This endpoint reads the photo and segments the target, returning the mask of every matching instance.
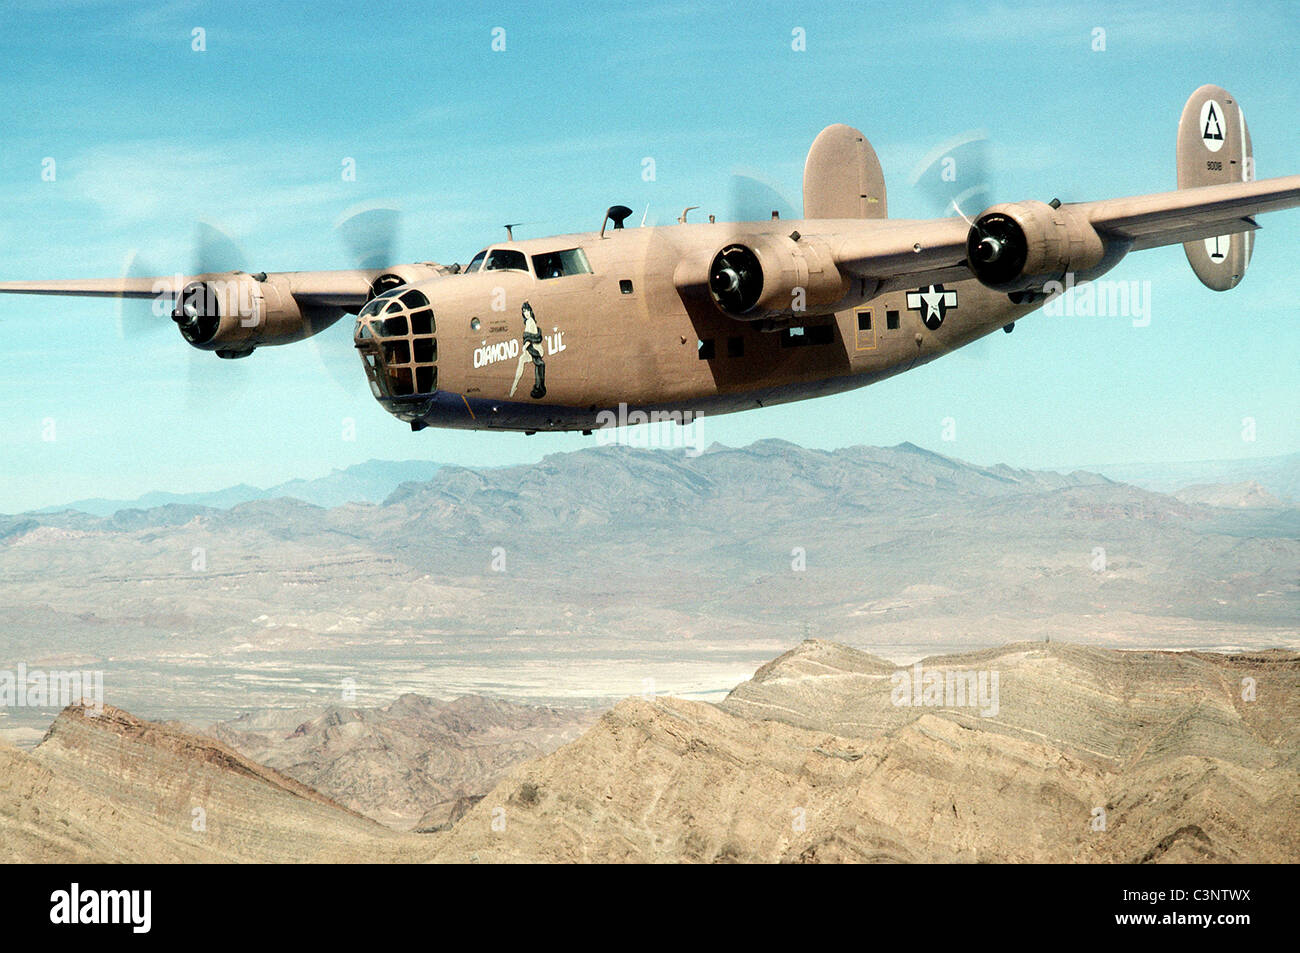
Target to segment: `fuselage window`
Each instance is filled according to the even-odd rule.
[[[539,279],[546,279],[581,274],[591,274],[591,269],[584,251],[578,248],[534,255],[532,259],[535,273]]]
[[[834,342],[834,328],[829,325],[811,326],[786,328],[780,332],[780,343],[782,347],[795,347],[825,345]]]
[[[511,270],[528,271],[527,258],[523,253],[512,249],[495,249],[489,255],[484,266],[484,271],[501,270]]]

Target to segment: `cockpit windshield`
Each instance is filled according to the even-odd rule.
[[[501,270],[513,270],[528,271],[527,258],[523,253],[512,249],[497,248],[491,251],[484,266],[484,271]]]
[[[464,273],[470,273],[478,271],[481,268],[487,253],[486,249],[476,254],[466,268]]]

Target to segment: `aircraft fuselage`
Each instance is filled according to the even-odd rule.
[[[775,221],[757,226],[720,223],[625,229],[501,243],[488,247],[486,261],[516,265],[428,279],[396,290],[394,300],[415,289],[428,299],[435,347],[420,344],[410,323],[394,323],[412,339],[357,337],[378,399],[390,412],[416,426],[536,431],[590,430],[600,425],[602,411],[632,410],[720,414],[831,394],[861,387],[917,366],[1005,326],[1041,305],[1017,305],[973,279],[937,286],[883,291],[852,287],[832,313],[798,315],[773,327],[729,317],[711,304],[682,296],[673,279],[675,265],[699,252],[711,252],[734,237],[797,231],[814,238],[822,224],[843,228],[844,222]],[[358,335],[367,321],[383,331],[367,313],[383,311],[385,299],[376,299],[358,319]],[[564,260],[576,249],[584,256],[575,273],[564,273]],[[419,370],[422,356],[437,374]],[[392,314],[410,311],[394,305]]]

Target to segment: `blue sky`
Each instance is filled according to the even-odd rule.
[[[911,4],[498,4],[485,14],[466,4],[97,3],[92,0],[8,0],[0,40],[0,279],[119,276],[131,259],[161,275],[191,268],[195,220],[209,220],[236,236],[249,271],[348,267],[351,263],[331,228],[349,208],[376,201],[402,208],[401,260],[464,261],[512,220],[528,235],[595,229],[605,207],[620,202],[668,222],[687,204],[723,211],[733,171],[755,172],[797,199],[806,148],[824,125],[843,121],[866,131],[884,163],[892,217],[924,217],[929,207],[907,176],[928,151],[963,130],[984,129],[991,143],[997,199],[1084,200],[1173,188],[1175,125],[1188,94],[1210,81],[1238,95],[1251,125],[1260,177],[1300,172],[1300,20],[1288,3],[953,3],[914,11]],[[819,447],[911,441],[967,460],[1028,466],[1269,456],[1300,450],[1300,329],[1293,264],[1300,256],[1300,210],[1265,216],[1250,277],[1236,292],[1217,296],[1196,282],[1178,247],[1131,256],[1110,277],[1151,283],[1152,321],[1140,328],[1126,318],[1029,317],[1017,327],[897,379],[840,397],[706,420],[705,439],[734,445],[776,436]],[[191,354],[171,328],[125,342],[115,302],[7,297],[0,301],[0,383],[7,425],[0,430],[0,513],[89,496],[274,483],[375,457],[499,465],[590,445],[589,437],[408,431],[369,398],[358,363],[346,388],[323,371],[314,346],[264,349],[238,365],[205,365],[187,398]],[[340,177],[344,157],[356,159],[356,182]],[[641,180],[644,156],[655,158],[656,181]],[[493,28],[505,28],[506,51],[491,50]],[[793,28],[805,30],[807,51],[791,50]],[[191,50],[193,29],[206,31],[206,52]],[[1094,28],[1106,29],[1106,51],[1092,51]],[[55,181],[41,180],[43,159],[55,159]],[[1242,419],[1255,420],[1255,440],[1243,440]],[[940,436],[951,416],[956,440]]]

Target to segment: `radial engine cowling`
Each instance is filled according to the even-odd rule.
[[[256,277],[235,271],[227,274],[205,276],[187,284],[176,301],[172,316],[187,341],[197,348],[218,352],[219,356],[234,357],[246,355],[258,346],[291,343],[308,337],[332,323],[321,320],[321,316],[305,314],[291,292],[288,279],[283,276]]]
[[[1082,214],[1068,207],[1054,208],[1046,203],[1030,201],[993,206],[976,220],[967,238],[967,258],[971,271],[980,282],[992,289],[1009,293],[1040,290],[1048,282],[1063,280],[1067,273],[1085,273],[1099,265],[1105,257],[1106,249],[1099,235]]]
[[[708,298],[729,317],[745,320],[759,320],[793,316],[804,313],[826,313],[847,296],[851,284],[838,271],[828,248],[817,242],[806,240],[797,241],[785,235],[761,235],[730,242],[706,258],[683,261],[674,277],[676,286],[684,293]]]

